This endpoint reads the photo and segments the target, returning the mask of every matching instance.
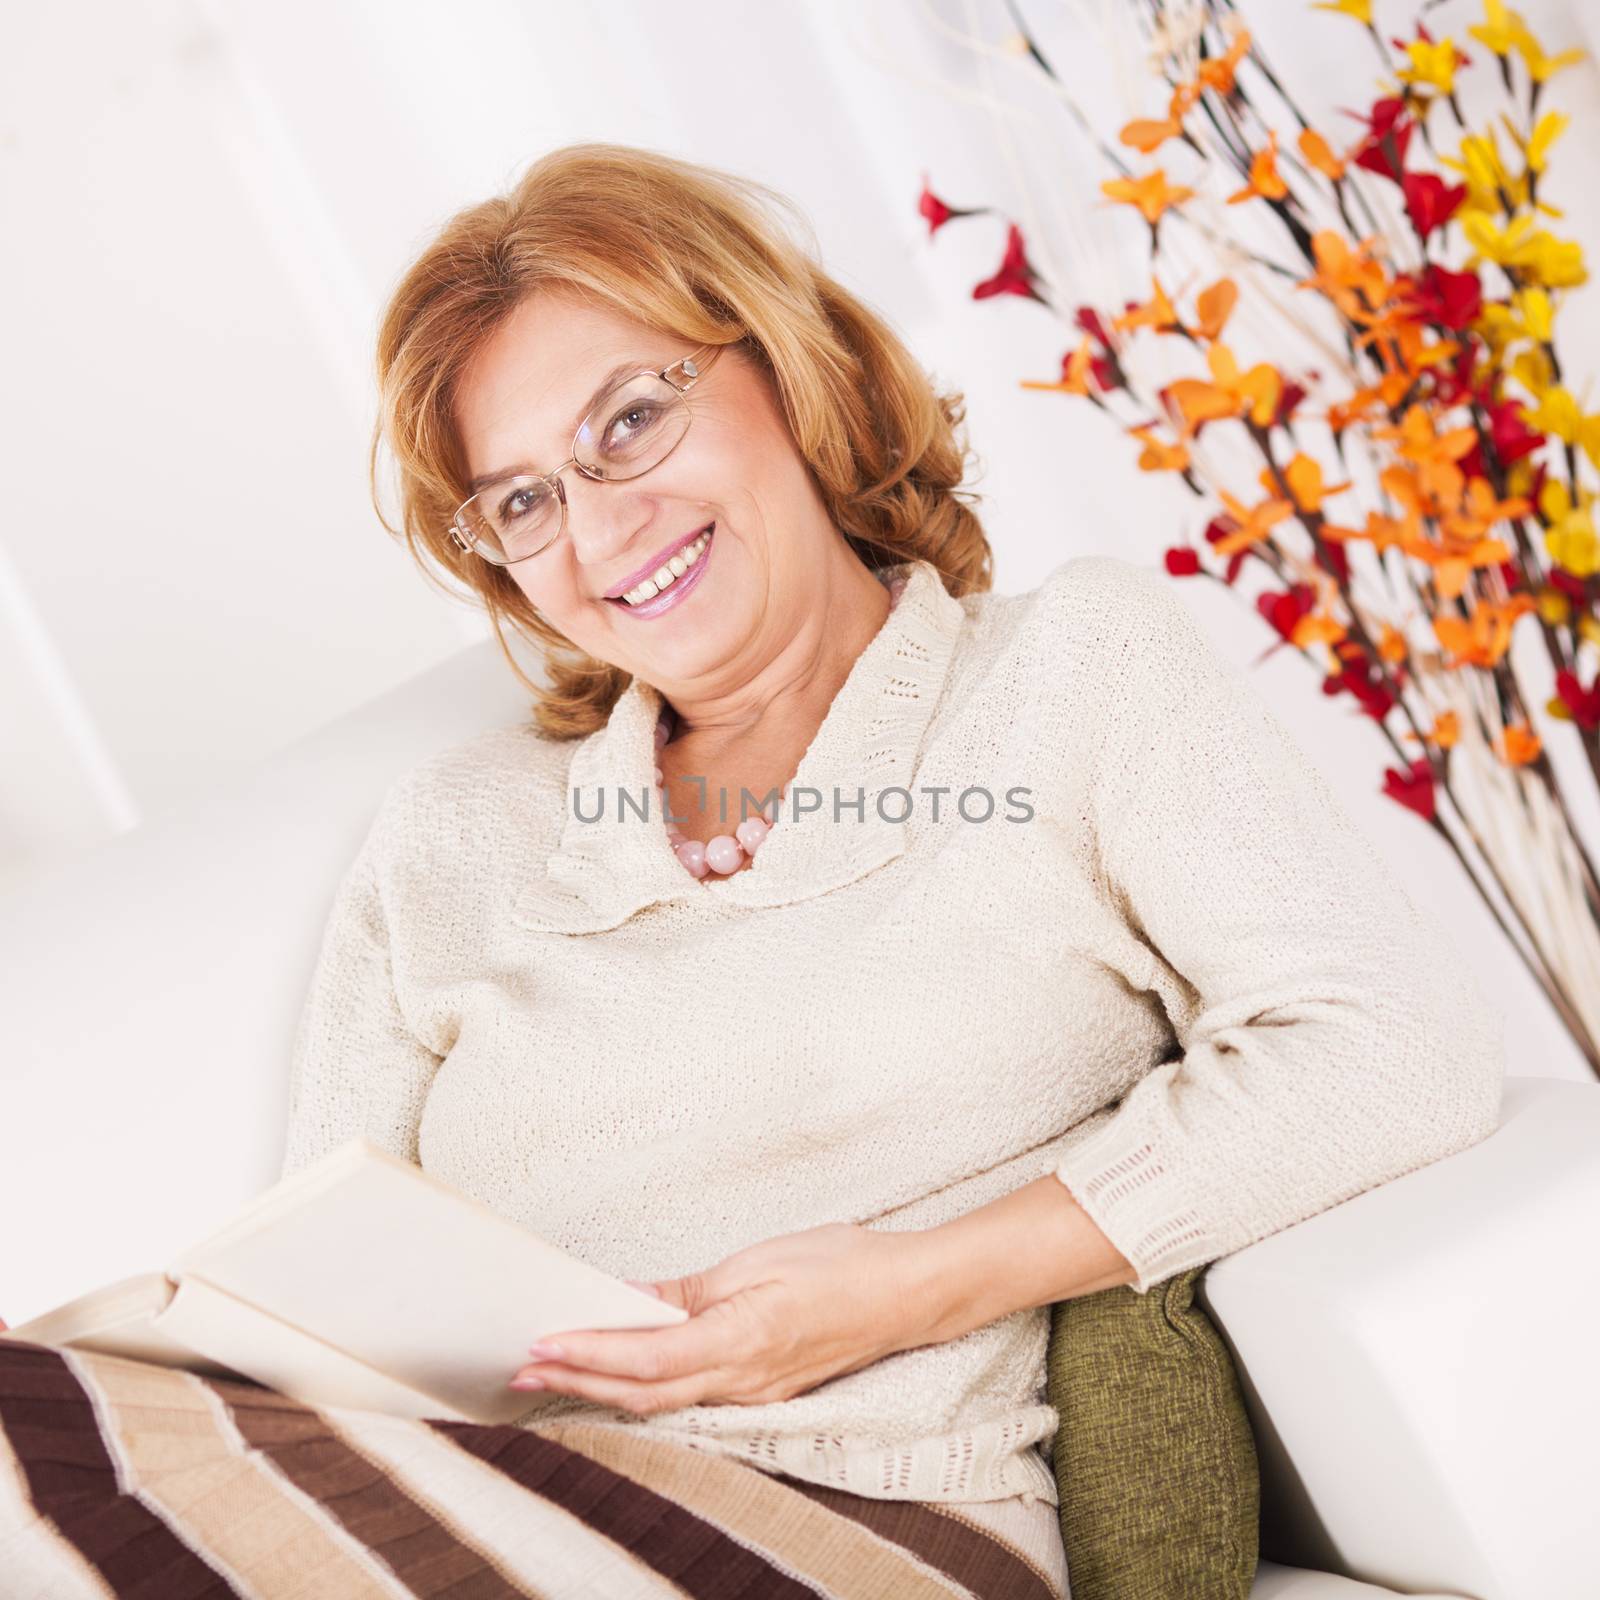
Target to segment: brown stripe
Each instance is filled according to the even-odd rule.
[[[355,1600],[410,1600],[401,1584],[365,1552],[355,1549],[334,1521],[291,1489],[276,1470],[242,1440],[216,1398],[194,1374],[154,1363],[80,1351],[67,1354],[67,1362],[98,1406],[101,1428],[126,1493],[136,1494],[192,1548],[204,1552],[242,1594],[265,1596],[312,1587]]]
[[[855,1520],[872,1531],[910,1551],[931,1566],[968,1588],[980,1600],[1060,1600],[1034,1567],[1008,1545],[974,1527],[915,1502],[869,1498],[785,1476],[784,1481],[824,1507]]]
[[[692,1449],[630,1428],[562,1421],[543,1425],[539,1430],[716,1523],[745,1544],[753,1545],[836,1600],[970,1600],[969,1591],[889,1541],[796,1493],[791,1483],[749,1462],[717,1451]]]
[[[428,1418],[425,1423],[517,1482],[563,1508],[699,1600],[815,1600],[825,1592],[794,1578],[733,1539],[715,1525],[585,1455],[529,1430],[509,1425],[465,1424]]]
[[[200,1380],[223,1401],[245,1441],[269,1458],[277,1469],[393,1571],[400,1581],[422,1599],[447,1593],[451,1600],[502,1600],[509,1594],[539,1599],[480,1550],[469,1544],[337,1433],[316,1409],[273,1390],[208,1377]]]
[[[24,1341],[0,1339],[0,1422],[19,1461],[30,1500],[91,1563],[118,1596],[135,1590],[177,1598],[225,1594],[231,1589],[220,1574],[135,1495],[123,1495],[90,1398],[58,1351]]]

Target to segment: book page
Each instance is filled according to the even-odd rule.
[[[220,1368],[248,1378],[309,1405],[368,1409],[408,1418],[447,1417],[453,1420],[471,1420],[439,1401],[377,1371],[337,1349],[237,1299],[191,1272],[182,1278],[170,1302],[156,1318],[156,1326],[186,1348],[217,1363]]]
[[[660,1327],[685,1320],[687,1313],[594,1268],[364,1139],[352,1141],[268,1191],[217,1234],[170,1264],[169,1275],[181,1282],[189,1273],[474,1421],[507,1422],[528,1415],[530,1395],[505,1387],[536,1339],[570,1329]]]
[[[52,1348],[73,1347],[165,1365],[229,1376],[228,1369],[213,1365],[156,1325],[160,1314],[173,1298],[175,1285],[162,1273],[146,1273],[119,1280],[62,1304],[13,1329],[0,1332],[0,1338],[12,1338]]]

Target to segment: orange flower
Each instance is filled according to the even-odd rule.
[[[1197,74],[1197,82],[1202,87],[1211,89],[1220,94],[1229,94],[1234,90],[1237,67],[1249,52],[1252,37],[1247,29],[1240,28],[1225,55],[1200,62]]]
[[[1493,667],[1504,657],[1509,646],[1512,628],[1517,618],[1536,604],[1532,596],[1521,593],[1504,602],[1478,600],[1468,618],[1437,616],[1432,619],[1435,634],[1443,648],[1457,659],[1451,664]]]
[[[1179,85],[1170,96],[1167,116],[1162,119],[1136,119],[1125,124],[1119,133],[1119,140],[1148,155],[1168,139],[1183,136],[1183,118],[1198,98],[1199,88],[1193,85]]]
[[[1283,476],[1297,509],[1306,512],[1320,512],[1323,500],[1351,488],[1350,482],[1324,487],[1321,464],[1303,452],[1297,452],[1283,470]],[[1277,486],[1269,468],[1261,473],[1260,480],[1269,494],[1276,491]]]
[[[1141,471],[1182,471],[1190,465],[1189,451],[1182,443],[1168,444],[1155,435],[1152,426],[1129,429],[1130,434],[1141,441],[1145,447],[1138,459],[1137,465]]]
[[[1229,556],[1269,536],[1271,528],[1293,514],[1293,505],[1285,499],[1269,499],[1254,507],[1248,508],[1226,491],[1218,491],[1237,530],[1223,535],[1212,546],[1218,556]]]
[[[1425,404],[1413,403],[1406,411],[1398,428],[1373,429],[1373,439],[1395,441],[1400,457],[1416,464],[1416,476],[1423,493],[1453,507],[1459,502],[1463,486],[1463,473],[1454,463],[1470,451],[1478,439],[1473,427],[1463,427],[1437,435]]]
[[[1401,298],[1391,301],[1366,319],[1368,330],[1356,340],[1361,347],[1386,343],[1389,369],[1399,368],[1412,377],[1427,367],[1442,364],[1459,354],[1459,344],[1447,338],[1434,339],[1431,329],[1419,315],[1415,302]]]
[[[1406,549],[1410,529],[1407,522],[1368,511],[1364,529],[1358,530],[1324,522],[1320,530],[1321,537],[1327,541],[1342,543],[1351,540],[1365,539],[1370,542],[1378,553],[1394,547]]]
[[[1092,392],[1090,383],[1094,353],[1093,342],[1087,333],[1078,346],[1068,357],[1064,365],[1063,377],[1057,381],[1022,380],[1019,385],[1026,389],[1054,391],[1077,395],[1088,395]]]
[[[1379,386],[1356,389],[1347,400],[1330,403],[1326,415],[1327,424],[1336,435],[1358,422],[1365,420],[1383,406],[1383,398]]]
[[[1386,622],[1382,626],[1377,644],[1377,653],[1382,660],[1390,665],[1397,665],[1405,661],[1409,653],[1409,648],[1404,635],[1391,623]]]
[[[1134,205],[1153,228],[1167,210],[1192,197],[1195,191],[1189,187],[1168,185],[1164,170],[1159,168],[1139,178],[1122,178],[1103,181],[1100,190],[1112,200]]]
[[[1511,558],[1510,546],[1498,538],[1472,541],[1466,548],[1442,550],[1433,556],[1429,563],[1434,573],[1435,587],[1442,596],[1457,600],[1464,591],[1473,570],[1497,566]]]
[[[1369,321],[1372,313],[1386,303],[1390,294],[1390,286],[1382,265],[1371,256],[1366,239],[1354,250],[1339,233],[1330,229],[1313,233],[1312,241],[1317,270],[1311,277],[1301,280],[1298,287],[1317,287],[1351,322]]]
[[[1539,735],[1526,725],[1510,725],[1505,730],[1499,747],[1504,758],[1510,765],[1519,766],[1530,764],[1538,758],[1542,745]]]
[[[1442,508],[1440,503],[1420,481],[1415,468],[1404,463],[1391,463],[1379,472],[1380,485],[1403,508],[1409,539],[1421,541],[1421,523],[1424,518],[1437,515]],[[1446,482],[1443,487],[1450,488]]]
[[[1232,279],[1224,277],[1198,295],[1196,306],[1198,321],[1194,330],[1197,336],[1210,342],[1219,338],[1238,299],[1238,289]]]
[[[1302,130],[1299,136],[1298,145],[1301,153],[1310,165],[1332,179],[1337,180],[1343,177],[1346,167],[1346,162],[1336,155],[1324,137],[1309,127]]]
[[[1270,133],[1267,146],[1255,152],[1251,162],[1249,183],[1228,197],[1227,204],[1234,204],[1256,197],[1282,200],[1288,193],[1288,189],[1276,166],[1277,144],[1277,132]]]
[[[1458,508],[1445,514],[1441,520],[1441,529],[1451,539],[1469,541],[1477,539],[1498,521],[1528,515],[1532,508],[1530,501],[1518,496],[1503,501],[1497,500],[1491,484],[1483,477],[1474,477],[1467,484],[1465,494]]]
[[[1247,414],[1252,422],[1261,427],[1268,426],[1275,417],[1282,390],[1282,378],[1270,364],[1260,363],[1242,374],[1229,347],[1214,342],[1206,352],[1213,380],[1178,379],[1169,386],[1168,393],[1188,429],[1204,421]]]
[[[1436,744],[1445,749],[1451,748],[1458,742],[1460,734],[1459,715],[1456,711],[1452,710],[1443,713],[1436,719],[1431,730],[1430,736]]]
[[[1147,326],[1159,330],[1181,326],[1177,313],[1157,280],[1152,274],[1153,294],[1150,301],[1112,320],[1113,329],[1126,330]]]

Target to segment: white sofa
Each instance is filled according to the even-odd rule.
[[[1592,1600],[1600,1591],[1594,1508],[1600,1497],[1600,1382],[1593,1342],[1600,1306],[1600,1085],[1511,1077],[1500,1131],[1479,1146],[1332,1209],[1215,1265],[1202,1279],[1202,1298],[1236,1353],[1264,1469],[1262,1552],[1256,1600],[1349,1600],[1393,1593],[1493,1600]],[[203,805],[165,815],[69,865],[35,872],[0,898],[0,992],[5,1031],[0,1128],[0,1313],[12,1326],[102,1282],[159,1266],[276,1178],[282,1145],[287,1054],[335,881],[355,852],[387,781],[417,761],[484,728],[524,719],[523,695],[491,642],[475,645],[287,750]]]

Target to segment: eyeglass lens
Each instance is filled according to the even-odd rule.
[[[615,480],[639,476],[660,462],[684,435],[691,416],[679,390],[659,376],[644,374],[618,385],[593,408],[579,429],[573,449],[577,463],[597,479]],[[518,561],[538,552],[560,529],[560,506],[552,481],[539,476],[523,475],[492,485],[470,499],[459,514],[464,525],[492,555],[506,561]]]

